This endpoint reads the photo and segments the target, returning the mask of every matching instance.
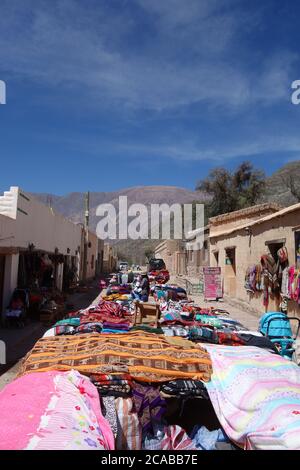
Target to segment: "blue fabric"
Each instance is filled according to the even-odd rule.
[[[190,436],[194,443],[197,449],[202,450],[217,450],[216,445],[219,442],[229,442],[229,440],[222,430],[222,429],[215,430],[210,432],[205,426],[195,426]]]

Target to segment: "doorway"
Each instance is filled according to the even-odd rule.
[[[225,280],[224,278],[225,284],[225,293],[231,297],[236,297],[236,248],[234,247],[229,247],[225,249]]]

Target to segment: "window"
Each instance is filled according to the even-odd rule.
[[[268,247],[269,251],[276,263],[277,263],[278,259],[278,253],[277,255],[278,250],[284,246],[285,244],[285,238],[283,241],[283,239],[281,240],[276,240],[268,242],[266,242],[266,244]]]
[[[94,265],[95,259],[94,255],[92,255],[91,262],[91,268],[94,269]]]
[[[225,265],[230,266],[231,266],[235,274],[236,270],[236,260],[235,247],[230,247],[232,248],[226,248],[225,251]]]

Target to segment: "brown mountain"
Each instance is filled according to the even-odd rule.
[[[107,203],[113,204],[116,209],[117,215],[119,211],[119,196],[127,195],[128,201],[128,205],[135,203],[140,203],[145,204],[148,208],[152,203],[161,204],[165,203],[170,205],[176,203],[180,204],[189,203],[195,201],[204,201],[208,199],[204,193],[191,191],[183,188],[168,186],[143,186],[139,187],[127,188],[119,191],[109,192],[90,192],[90,227],[94,232],[100,218],[96,216],[96,209],[100,204]],[[55,210],[76,223],[83,222],[84,218],[84,193],[75,192],[62,196],[58,196],[50,194],[32,194],[43,203],[50,204]],[[144,264],[145,260],[145,251],[152,251],[159,242],[156,240],[128,240],[112,241],[112,243],[116,243],[121,258],[127,259],[134,263]]]
[[[99,219],[96,215],[96,209],[100,204],[107,203],[113,204],[118,215],[118,205],[119,196],[127,196],[128,200],[128,204],[141,203],[147,206],[153,203],[160,204],[165,203],[170,204],[177,203],[182,204],[191,202],[195,200],[207,200],[207,196],[203,193],[192,191],[182,188],[170,186],[143,186],[139,187],[127,188],[119,191],[109,192],[90,192],[90,226],[92,230],[95,230]],[[53,209],[75,222],[83,222],[84,218],[84,193],[75,192],[62,196],[57,196],[52,194],[42,193],[31,194],[42,202],[51,205]]]

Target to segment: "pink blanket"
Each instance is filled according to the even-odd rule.
[[[99,450],[114,450],[114,437],[109,425],[102,415],[98,393],[96,387],[84,376],[73,370],[66,372],[60,372],[54,371],[28,374],[14,381],[3,389],[0,393],[0,449],[5,450]]]

